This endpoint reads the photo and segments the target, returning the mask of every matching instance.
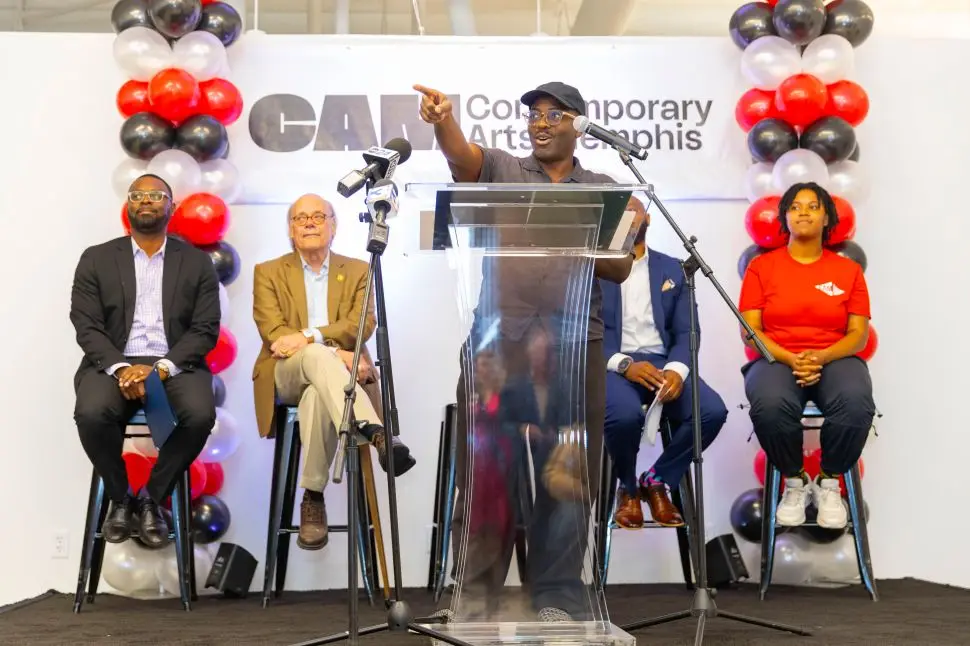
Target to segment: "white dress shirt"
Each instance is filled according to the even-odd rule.
[[[303,333],[311,333],[315,342],[322,344],[324,340],[319,328],[329,325],[328,310],[329,252],[319,272],[315,272],[301,255],[307,301],[308,321],[309,326]]]
[[[164,261],[167,238],[157,252],[150,258],[132,237],[131,241],[135,266],[136,296],[135,308],[132,326],[123,352],[126,357],[164,357],[169,351],[164,325],[162,285],[163,287]],[[155,363],[162,363],[168,370],[170,376],[175,376],[181,372],[169,359],[161,359]],[[119,362],[109,367],[105,372],[113,376],[118,369],[132,365],[126,362]]]

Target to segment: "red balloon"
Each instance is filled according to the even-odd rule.
[[[871,360],[878,348],[879,340],[875,327],[870,323],[869,328],[869,332],[867,341],[863,349],[855,355],[867,362]]]
[[[220,327],[219,334],[216,345],[206,356],[206,362],[212,374],[215,375],[220,373],[232,365],[237,355],[237,343],[232,333],[226,327]]]
[[[776,117],[777,113],[774,102],[775,98],[775,93],[756,88],[752,88],[745,92],[740,98],[736,105],[735,114],[736,121],[746,133],[758,122],[763,119]]]
[[[798,74],[790,77],[781,83],[775,93],[775,106],[780,117],[794,127],[803,128],[814,122],[823,116],[828,99],[828,92],[826,87],[816,76],[805,74]]]
[[[148,83],[149,99],[152,111],[165,119],[177,124],[197,112],[201,96],[199,85],[195,78],[189,73],[179,69],[171,68],[159,71]]]
[[[147,484],[153,464],[152,460],[145,456],[134,452],[125,452],[122,457],[125,463],[129,485],[132,491],[137,494]]]
[[[170,231],[182,237],[192,244],[198,246],[215,244],[220,241],[227,231],[229,224],[229,214],[225,202],[217,196],[207,193],[195,193],[183,199],[174,212],[170,225]]]
[[[816,449],[803,451],[803,468],[808,476],[813,479],[817,477],[821,470],[821,449]]]
[[[745,217],[745,227],[753,242],[762,247],[769,249],[778,248],[786,244],[788,236],[782,233],[778,217],[778,212],[780,197],[776,196],[767,196],[761,198],[750,205],[747,210]]]
[[[835,205],[839,221],[835,228],[830,232],[828,240],[826,242],[827,245],[837,245],[853,238],[856,231],[856,215],[853,207],[848,201],[840,197],[833,196],[833,201]]]
[[[745,355],[748,361],[753,361],[761,358],[761,354],[758,351],[746,344],[744,346]]]
[[[778,0],[766,0],[768,4],[770,7],[774,7],[780,1]]]
[[[762,486],[765,484],[765,477],[767,458],[765,451],[763,449],[759,449],[755,457],[753,465],[755,475]]]
[[[869,109],[869,99],[866,92],[860,85],[848,80],[841,80],[827,87],[828,97],[824,113],[828,116],[837,116],[843,118],[854,127],[859,125],[867,116]]]
[[[149,99],[148,83],[134,80],[129,80],[119,88],[116,100],[116,104],[119,111],[125,119],[139,112],[151,111],[151,107]]]
[[[209,495],[217,495],[224,485],[224,471],[222,465],[218,463],[204,463],[206,474],[205,488],[202,494]]]
[[[200,84],[201,100],[198,112],[211,116],[226,126],[235,122],[243,112],[243,101],[238,89],[230,81],[219,78],[215,78]]]
[[[122,206],[121,216],[122,224],[126,235],[131,235],[131,229],[130,222],[128,214],[127,202]]]
[[[193,501],[202,495],[207,485],[207,470],[201,460],[195,460],[190,466],[190,497]]]

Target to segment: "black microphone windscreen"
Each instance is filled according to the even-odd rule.
[[[383,147],[387,149],[393,150],[399,153],[400,157],[398,161],[398,165],[405,163],[409,158],[412,152],[412,145],[406,139],[400,138],[395,138],[388,142]]]

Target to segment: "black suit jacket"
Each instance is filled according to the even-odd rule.
[[[87,370],[104,370],[117,363],[126,361],[124,351],[134,319],[137,286],[131,237],[126,236],[88,248],[82,253],[76,269],[72,290],[70,318],[75,328],[77,343],[85,353],[75,377],[75,389]],[[217,275],[208,253],[170,236],[167,241],[163,269],[163,319],[169,351],[166,357],[182,371],[208,370],[205,357],[215,346],[218,337],[221,317]]]

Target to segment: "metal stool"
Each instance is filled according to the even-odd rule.
[[[436,603],[444,592],[447,575],[447,564],[449,555],[452,523],[454,517],[457,482],[456,476],[457,442],[457,404],[453,403],[445,406],[445,417],[441,424],[432,525],[427,589],[432,592]],[[527,584],[527,520],[531,513],[531,505],[534,498],[527,464],[521,464],[523,482],[528,483],[527,489],[520,498],[517,513],[518,519],[515,537],[515,554],[520,583]]]
[[[872,567],[864,509],[864,502],[861,484],[861,475],[858,462],[844,476],[846,486],[849,509],[849,530],[853,534],[861,580],[873,601],[878,601],[878,595]],[[777,508],[780,495],[781,473],[771,462],[767,460],[763,505],[765,511],[762,532],[760,599],[764,600],[770,585],[774,559],[777,524]],[[802,413],[803,418],[823,418],[824,416],[813,402],[808,402]],[[816,522],[805,525],[815,526]]]
[[[287,568],[291,534],[298,533],[300,526],[292,524],[298,479],[301,450],[298,411],[296,406],[278,405],[275,414],[275,451],[271,491],[266,558],[262,604],[264,608],[268,606],[271,597],[279,598],[284,588]],[[378,560],[382,577],[385,602],[390,598],[388,575],[371,456],[370,444],[360,443],[360,464],[360,525],[353,530],[359,533],[359,554],[364,585],[370,604],[374,605],[374,591],[381,584],[373,563]],[[349,532],[348,525],[328,525],[329,533]],[[275,591],[272,585],[275,577]]]
[[[600,494],[597,498],[594,526],[595,535],[594,540],[598,567],[594,573],[598,587],[604,590],[607,580],[611,547],[612,530],[618,527],[613,520],[616,504],[617,478],[613,471],[613,463],[604,445],[602,456]],[[677,488],[671,488],[672,503],[682,512],[685,525],[676,529],[681,563],[685,584],[688,589],[694,589],[691,562],[695,546],[691,545],[690,530],[694,522],[695,516],[693,508],[694,492],[690,469],[688,469]],[[660,434],[663,447],[667,447],[671,441],[672,431],[669,420],[662,418],[660,426]],[[645,521],[643,529],[661,528],[670,530],[651,520]],[[645,414],[648,406],[643,406],[642,410]]]
[[[104,483],[97,471],[93,471],[83,539],[82,555],[73,609],[75,613],[79,613],[84,602],[93,603],[99,585],[106,541],[100,531],[109,509],[104,500]],[[181,602],[185,611],[191,610],[191,601],[197,600],[194,554],[194,543],[190,529],[190,478],[188,468],[177,483],[171,497],[173,528],[169,536],[175,543]],[[127,423],[128,426],[147,426],[144,410],[138,410]],[[149,437],[147,433],[126,433],[124,438]]]

